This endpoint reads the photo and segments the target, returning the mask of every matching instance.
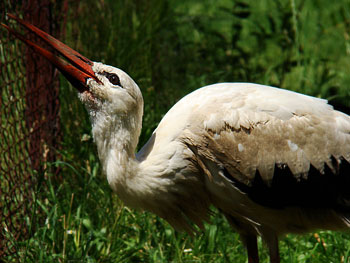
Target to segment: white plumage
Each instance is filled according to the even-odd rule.
[[[94,72],[109,70],[119,75],[121,87],[103,87],[103,89],[113,89],[116,97],[114,103],[104,102],[97,111],[89,109],[90,115],[100,114],[98,118],[92,118],[93,133],[108,180],[111,186],[126,204],[151,211],[166,219],[178,229],[193,230],[187,223],[189,219],[201,227],[203,221],[208,220],[209,205],[213,204],[221,210],[245,240],[250,236],[261,235],[270,247],[272,256],[276,258],[277,237],[290,232],[301,233],[320,228],[325,229],[349,229],[349,214],[336,211],[337,200],[332,201],[329,207],[324,207],[314,198],[310,200],[302,200],[309,204],[305,208],[298,202],[278,200],[280,193],[273,195],[266,201],[257,198],[266,198],[263,193],[252,198],[246,188],[259,191],[262,186],[253,187],[258,172],[268,193],[269,188],[279,188],[273,182],[276,166],[288,167],[295,180],[295,184],[307,182],[311,164],[319,173],[319,177],[324,173],[326,164],[336,175],[339,164],[350,161],[350,117],[333,109],[325,100],[267,86],[245,83],[224,83],[203,87],[186,96],[170,109],[164,117],[148,142],[135,157],[134,152],[139,135],[143,103],[138,87],[124,72],[95,63]],[[92,80],[89,85],[91,94],[102,87]],[[299,192],[290,192],[296,196],[288,196],[291,200],[298,199]],[[340,194],[339,198],[349,198],[349,191]],[[125,100],[130,103],[126,107]]]
[[[346,230],[350,228],[350,116],[335,110],[324,100],[272,87],[246,83],[224,83],[207,86],[197,90],[186,96],[170,109],[139,153],[135,154],[142,123],[143,107],[142,95],[136,83],[122,70],[99,63],[92,62],[40,30],[25,22],[10,15],[14,19],[44,39],[68,59],[75,69],[4,25],[8,30],[54,63],[80,91],[79,97],[86,107],[91,117],[92,131],[104,172],[111,187],[128,206],[149,210],[166,219],[176,228],[192,232],[193,228],[190,221],[201,227],[209,218],[210,206],[213,205],[223,212],[236,231],[240,234],[247,248],[249,262],[259,262],[256,239],[259,234],[269,246],[271,262],[279,262],[278,237],[287,233],[302,233],[316,229]]]

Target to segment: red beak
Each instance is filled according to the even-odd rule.
[[[60,70],[63,75],[81,92],[87,90],[87,84],[86,86],[87,79],[91,78],[95,80],[101,84],[100,80],[96,76],[93,70],[92,71],[93,62],[88,59],[50,35],[41,30],[29,23],[11,14],[7,14],[8,17],[13,19],[32,32],[43,40],[69,61],[71,64],[47,50],[39,46],[26,38],[6,25],[2,23],[0,24],[12,34],[32,48],[37,52],[45,57]]]

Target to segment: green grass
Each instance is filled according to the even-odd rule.
[[[184,233],[175,232],[165,221],[147,212],[133,211],[124,206],[112,192],[102,176],[98,175],[100,168],[98,162],[91,157],[87,162],[86,168],[77,168],[68,163],[58,162],[54,164],[62,167],[71,177],[59,181],[49,176],[47,183],[47,192],[43,192],[38,189],[35,200],[37,209],[44,212],[43,218],[39,222],[34,209],[32,217],[25,219],[32,222],[33,235],[28,241],[16,244],[21,254],[11,261],[16,263],[20,257],[22,262],[246,262],[246,254],[237,234],[232,231],[223,216],[217,213],[212,218],[212,224],[205,224],[205,231],[200,231],[195,237],[191,237]],[[311,233],[304,236],[298,236],[290,235],[280,242],[280,247],[282,262],[350,262],[350,244],[349,235],[323,231],[318,233],[319,240]],[[259,244],[262,262],[268,262],[267,249]]]
[[[78,2],[71,3],[70,16],[67,25],[67,43],[89,58],[119,67],[129,73],[139,85],[144,95],[145,103],[144,125],[140,140],[140,147],[144,144],[167,110],[185,94],[204,85],[226,81],[244,81],[261,83],[285,88],[328,99],[349,107],[350,80],[350,2],[346,0],[331,2],[327,0],[289,0],[233,1],[229,0],[209,1],[169,1],[153,0],[145,2],[125,0],[113,1],[95,1],[89,0],[79,4],[79,12],[75,13]],[[63,138],[59,161],[48,165],[62,167],[58,178],[48,173],[39,175],[39,183],[35,193],[32,214],[25,218],[33,235],[24,242],[13,242],[20,252],[12,258],[4,259],[9,262],[100,262],[247,262],[245,249],[222,215],[215,211],[210,223],[194,237],[176,232],[163,220],[147,212],[131,210],[124,206],[112,192],[103,176],[91,136],[88,116],[75,95],[75,91],[62,79],[60,99]],[[314,232],[304,236],[289,235],[279,243],[282,262],[350,262],[349,233],[318,232],[319,240]],[[259,242],[261,261],[268,262],[267,249]]]

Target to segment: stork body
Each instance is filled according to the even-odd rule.
[[[253,246],[254,255],[256,236],[261,235],[269,247],[271,258],[278,259],[278,237],[287,233],[303,233],[317,229],[345,230],[350,226],[349,188],[350,128],[350,118],[343,113],[336,111],[324,100],[288,91],[261,85],[246,83],[222,83],[201,88],[186,96],[170,109],[148,141],[135,157],[134,152],[139,136],[143,102],[136,100],[132,112],[125,113],[125,120],[120,121],[120,112],[111,119],[111,111],[97,118],[92,118],[92,129],[102,163],[110,185],[127,205],[151,211],[164,218],[176,228],[191,231],[187,218],[202,228],[202,221],[208,220],[209,205],[213,204],[223,212],[249,248]],[[123,84],[124,73],[110,69],[117,73]],[[95,116],[94,110],[90,110],[90,115]],[[105,65],[97,64],[106,70]]]
[[[213,205],[223,212],[231,224],[241,236],[248,250],[249,262],[259,262],[256,239],[260,234],[269,247],[271,262],[279,262],[278,237],[287,233],[303,233],[317,229],[345,230],[350,228],[350,117],[334,109],[324,100],[267,86],[245,83],[224,83],[203,87],[184,97],[166,114],[149,140],[139,153],[135,153],[142,125],[143,105],[142,95],[136,83],[120,69],[91,61],[24,21],[10,16],[51,44],[74,65],[68,66],[55,56],[27,40],[3,24],[7,29],[47,58],[58,67],[79,90],[79,96],[89,112],[92,125],[92,131],[104,172],[111,187],[127,205],[151,211],[164,218],[176,228],[192,232],[190,221],[203,228],[203,221],[208,221],[209,207]]]

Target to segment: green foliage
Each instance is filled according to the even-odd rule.
[[[134,78],[143,92],[145,103],[144,126],[140,140],[140,147],[145,143],[164,114],[176,101],[189,92],[204,85],[225,81],[254,82],[277,86],[332,100],[349,107],[350,61],[350,2],[346,0],[332,2],[325,0],[265,0],[257,1],[249,0],[189,1],[133,0],[88,0],[73,2],[67,29],[67,43],[91,59],[120,67]],[[32,237],[27,242],[15,245],[22,248],[22,262],[246,262],[245,250],[220,213],[212,217],[213,224],[205,226],[205,230],[193,238],[185,234],[175,232],[166,222],[149,213],[128,210],[112,192],[103,177],[91,137],[88,116],[76,97],[74,91],[62,79],[61,112],[64,141],[62,147],[61,160],[53,164],[62,168],[61,180],[45,174],[49,191],[45,192],[39,186],[35,197],[36,203],[45,213],[45,222],[38,221],[34,213],[31,219],[33,227]],[[283,262],[350,262],[349,235],[322,231],[316,237],[312,233],[303,237],[290,235],[281,242],[281,255]],[[267,250],[263,249],[262,262],[268,262]]]

